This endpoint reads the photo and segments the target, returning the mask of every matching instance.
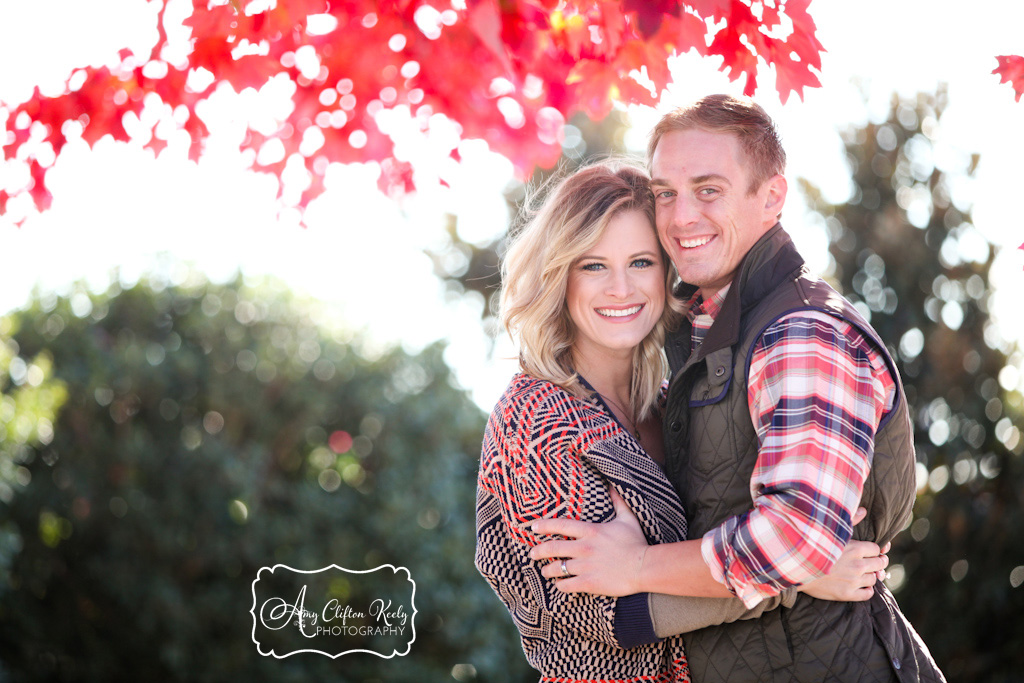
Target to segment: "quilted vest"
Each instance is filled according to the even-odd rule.
[[[879,336],[847,300],[818,278],[812,277],[781,224],[776,224],[750,249],[740,266],[718,316],[694,354],[690,349],[691,326],[686,321],[665,343],[672,371],[664,426],[668,477],[680,494],[689,520],[689,538],[699,538],[729,518],[752,508],[751,476],[758,453],[758,440],[748,411],[747,380],[753,347],[768,325],[791,312],[809,309],[824,312],[850,323],[881,352],[898,387],[894,407],[883,417],[876,434],[873,459],[861,502],[869,516],[854,529],[854,538],[884,544],[892,539],[908,522],[915,495],[915,460],[913,434],[904,393],[895,364]],[[855,603],[824,602],[800,593],[794,607],[771,610],[762,617],[704,629],[684,636],[687,655],[695,682],[828,681],[945,681],[922,641],[904,617],[890,592],[879,582],[870,601]],[[685,298],[696,290],[676,292]]]

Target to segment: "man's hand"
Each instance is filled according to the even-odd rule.
[[[556,588],[567,593],[583,592],[618,597],[640,592],[639,580],[643,562],[648,546],[637,519],[628,505],[612,488],[610,492],[616,516],[612,521],[601,523],[594,523],[563,519],[545,519],[533,521],[531,528],[537,534],[565,536],[575,540],[552,540],[537,545],[529,551],[531,559],[562,558],[569,575],[565,577],[562,570],[563,561],[559,559],[544,566],[541,573],[544,577],[557,579]]]

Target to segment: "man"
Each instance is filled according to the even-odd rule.
[[[648,155],[659,237],[683,280],[676,293],[690,311],[682,327],[665,341],[672,374],[664,420],[667,473],[688,511],[690,541],[641,549],[627,543],[615,524],[589,525],[557,519],[534,523],[534,531],[570,535],[582,540],[550,542],[534,549],[533,557],[565,557],[572,577],[560,580],[563,590],[628,595],[618,602],[625,629],[651,618],[644,591],[686,595],[736,595],[749,606],[828,571],[850,537],[886,544],[908,521],[915,493],[913,432],[896,367],[881,339],[853,306],[822,281],[811,276],[778,219],[786,197],[785,155],[770,117],[755,103],[716,94],[665,116],[652,133]],[[769,611],[759,618],[706,629],[687,635],[684,644],[695,681],[944,681],[942,674],[888,591],[879,583],[864,603],[834,603],[799,595],[793,607]],[[853,530],[852,516],[859,503],[868,509],[868,518]]]

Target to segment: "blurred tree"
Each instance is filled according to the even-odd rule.
[[[969,187],[977,161],[943,144],[940,132],[947,94],[942,91],[908,100],[894,98],[887,120],[848,130],[844,138],[852,179],[852,198],[845,204],[832,206],[807,181],[801,184],[812,208],[822,216],[831,238],[832,279],[867,317],[897,357],[915,424],[919,494],[909,532],[900,535],[893,547],[890,586],[951,681],[1018,681],[1024,661],[1024,521],[1024,439],[1021,433],[1022,397],[1015,387],[1022,354],[1001,338],[987,311],[991,290],[989,275],[995,250],[971,223]]]
[[[27,309],[0,319],[0,680],[308,681],[502,681],[531,678],[512,623],[473,567],[475,474],[484,416],[455,384],[437,345],[415,356],[397,350],[370,354],[350,334],[320,326],[309,304],[268,286],[208,285],[193,278],[183,286],[141,284],[105,295],[37,296]],[[386,660],[373,655],[262,657],[252,642],[251,587],[260,567],[280,563],[310,571],[333,564],[360,571],[387,563],[408,568],[416,585],[416,639],[408,656]]]
[[[197,159],[208,132],[202,111],[219,87],[259,89],[273,81],[291,102],[284,117],[271,123],[250,120],[240,147],[255,166],[280,177],[286,168],[305,171],[301,205],[322,191],[324,173],[329,162],[380,161],[382,187],[405,191],[413,186],[412,166],[400,152],[396,154],[390,133],[401,118],[426,132],[439,114],[455,121],[463,138],[484,139],[496,151],[511,159],[522,177],[559,159],[563,123],[580,111],[602,120],[615,102],[654,104],[670,80],[667,57],[690,51],[721,59],[720,68],[734,80],[746,76],[746,93],[753,94],[759,69],[774,65],[780,98],[817,86],[821,48],[806,0],[753,3],[743,0],[638,2],[634,0],[497,0],[386,2],[363,0],[292,0],[270,3],[257,0],[194,0],[184,16],[167,0],[152,0],[157,39],[147,55],[122,49],[109,67],[83,67],[70,75],[65,91],[51,97],[36,91],[28,101],[0,107],[7,130],[3,158],[25,164],[15,187],[0,187],[0,213],[9,197],[27,191],[40,209],[50,204],[44,176],[68,139],[80,138],[91,145],[107,134],[119,140],[135,138],[158,154],[174,135],[191,141],[190,156]],[[459,158],[456,147],[441,153]]]

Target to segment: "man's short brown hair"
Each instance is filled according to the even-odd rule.
[[[766,180],[785,171],[786,156],[774,122],[763,108],[748,98],[738,98],[728,95],[716,94],[707,96],[687,106],[681,107],[664,115],[651,133],[647,154],[649,169],[656,148],[663,135],[672,131],[696,129],[712,132],[729,133],[736,135],[751,167],[751,184],[747,193],[755,193]]]

